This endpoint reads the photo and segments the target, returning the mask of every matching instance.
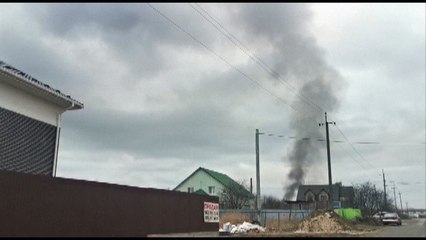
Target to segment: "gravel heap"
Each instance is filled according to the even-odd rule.
[[[315,211],[311,216],[311,218],[305,220],[300,223],[297,232],[307,232],[330,233],[335,233],[339,232],[350,231],[354,229],[349,222],[338,215],[333,211]]]

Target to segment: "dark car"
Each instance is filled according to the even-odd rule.
[[[385,213],[382,219],[382,223],[385,225],[389,224],[393,224],[401,226],[402,224],[402,222],[398,214],[396,213]]]

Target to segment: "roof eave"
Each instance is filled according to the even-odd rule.
[[[84,108],[84,104],[72,98],[68,95],[64,95],[64,94],[47,86],[41,85],[43,83],[37,84],[22,77],[12,72],[6,71],[0,71],[0,75],[1,74],[5,76],[4,80],[9,84],[16,87],[30,92],[36,95],[41,97],[46,100],[54,103],[62,107],[67,110],[78,110]]]

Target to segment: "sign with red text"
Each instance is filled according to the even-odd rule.
[[[204,202],[204,222],[219,222],[219,205],[218,203]]]

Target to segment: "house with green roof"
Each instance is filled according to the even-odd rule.
[[[232,195],[239,198],[249,200],[244,208],[249,208],[251,203],[255,196],[252,194],[243,186],[225,174],[215,171],[200,167],[186,178],[172,190],[177,191],[206,195],[218,196],[220,201],[224,201],[222,192],[227,191],[232,191]]]

